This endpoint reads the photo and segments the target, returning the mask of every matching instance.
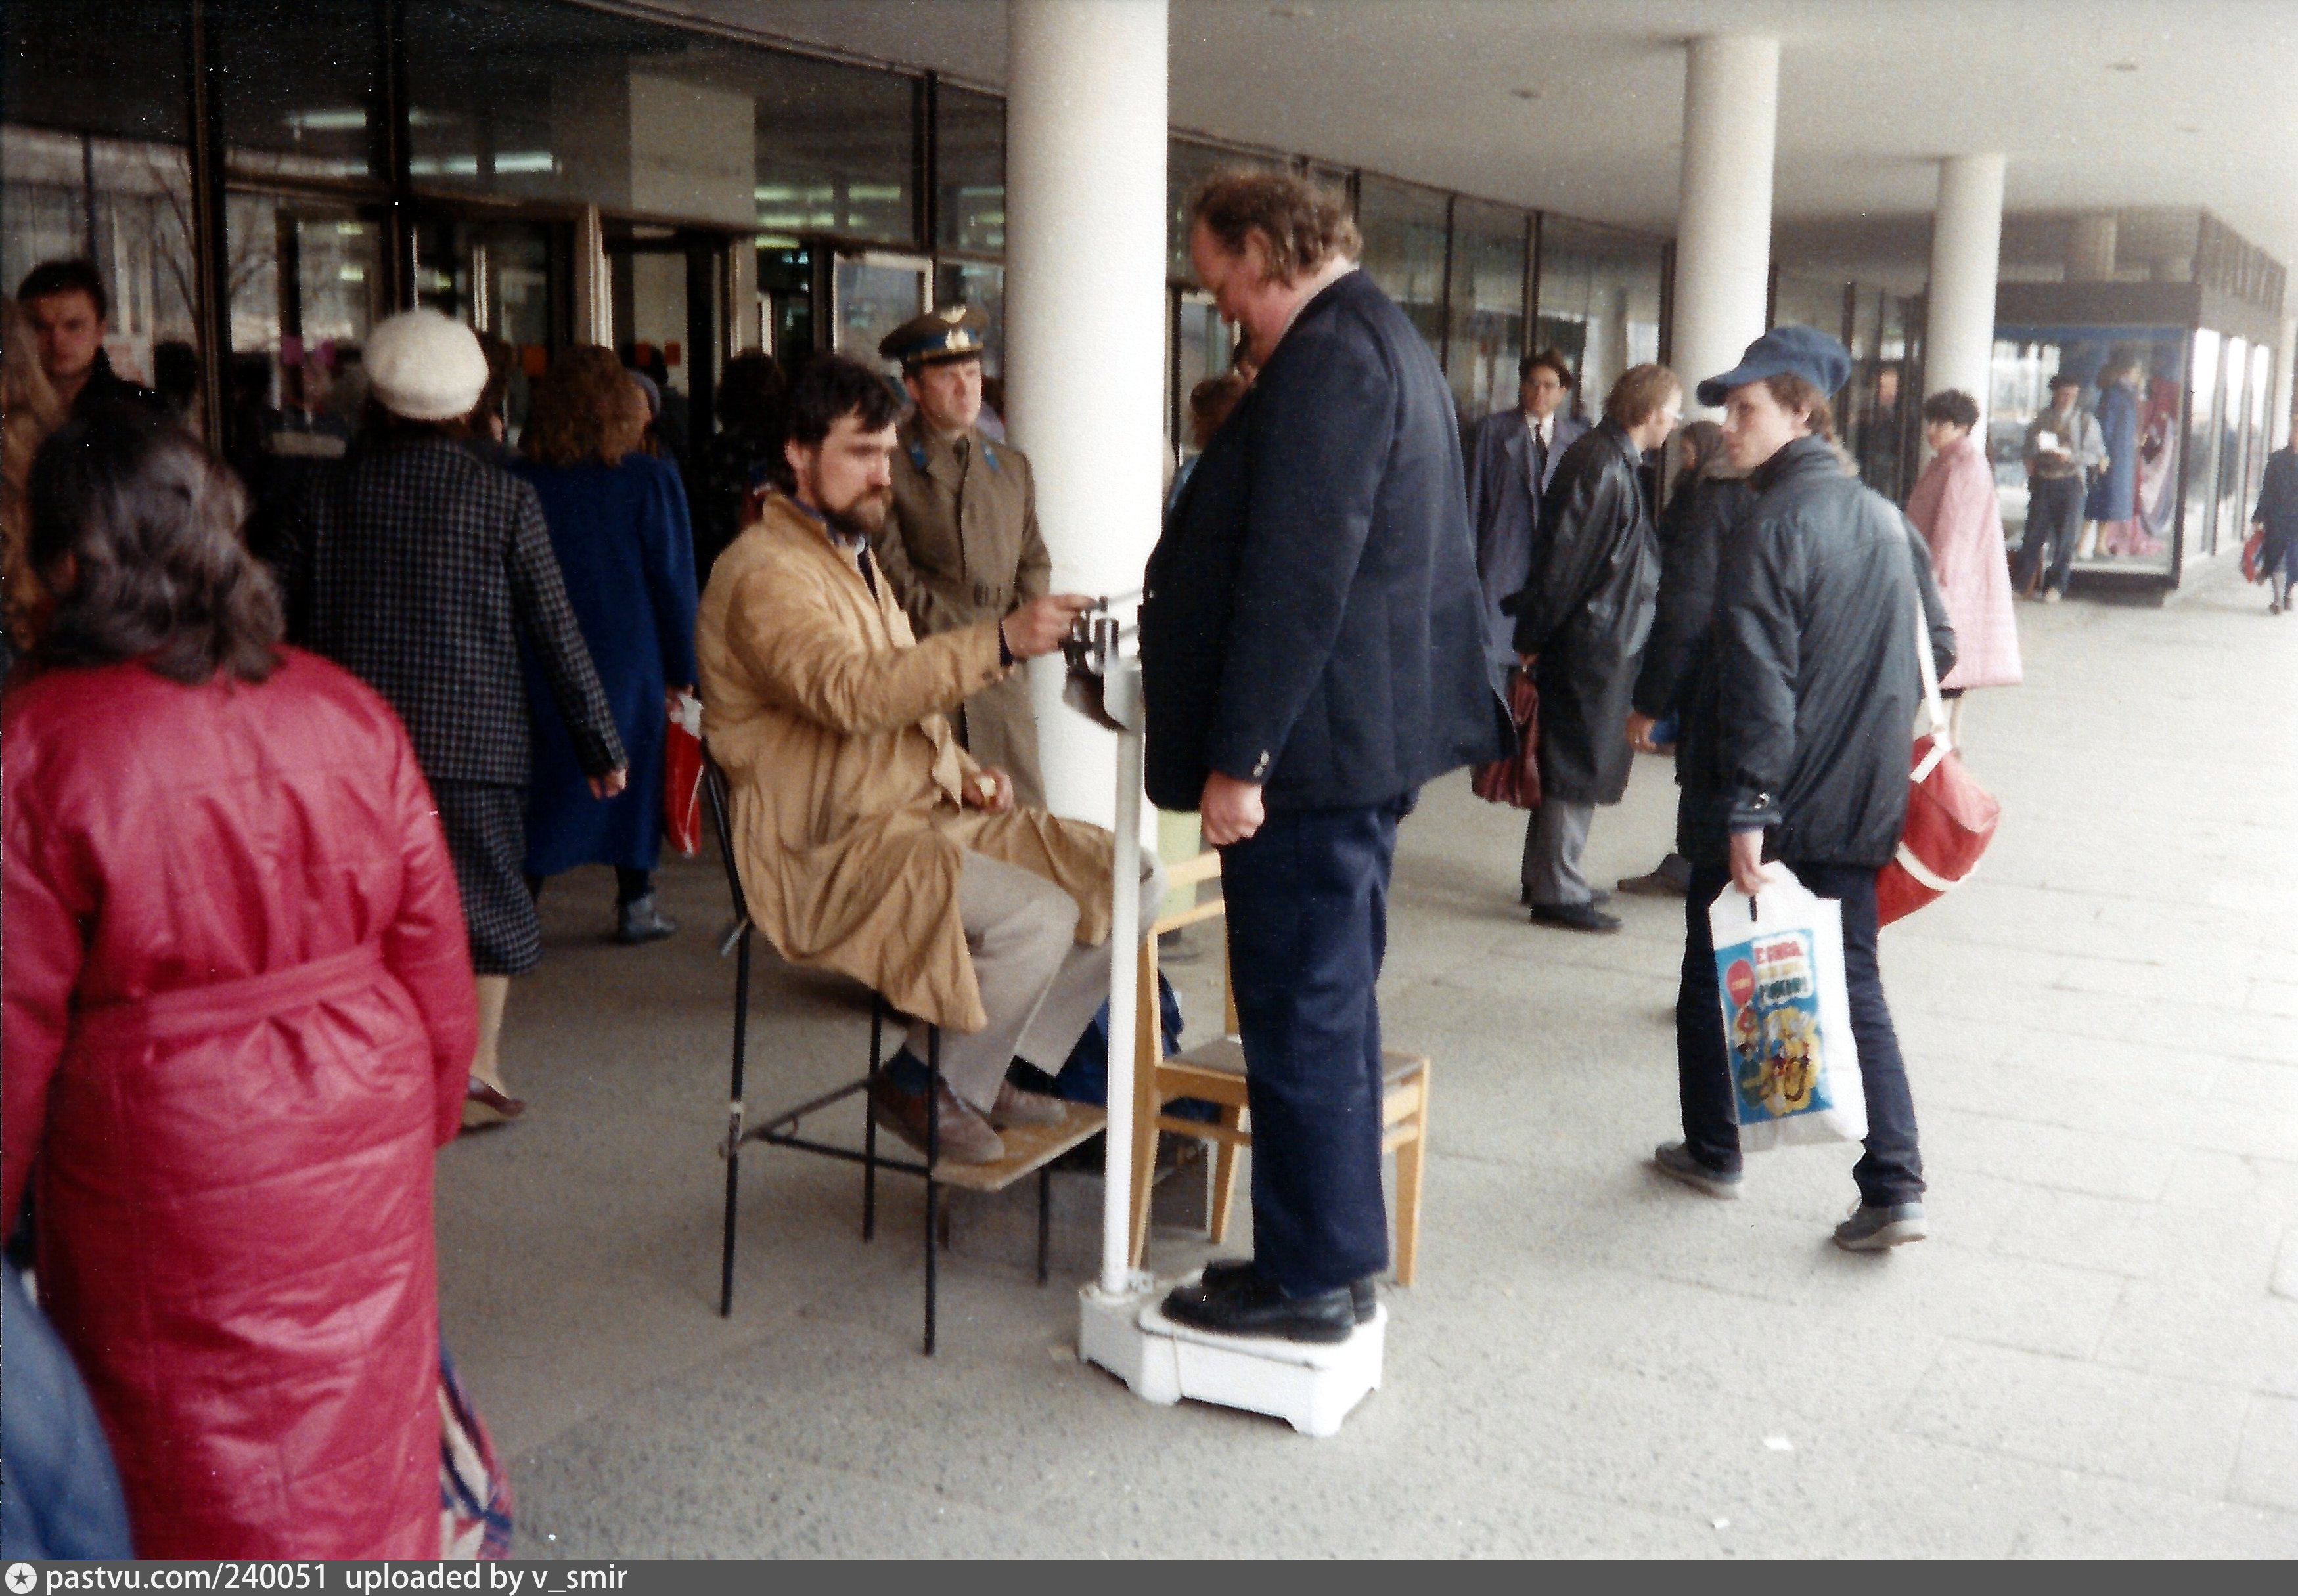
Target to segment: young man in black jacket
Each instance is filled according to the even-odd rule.
[[[1834,451],[1827,399],[1849,375],[1848,354],[1826,334],[1790,325],[1757,339],[1734,370],[1699,384],[1701,403],[1725,406],[1724,436],[1734,465],[1748,471],[1757,502],[1722,547],[1711,661],[1715,709],[1684,760],[1681,835],[1693,866],[1676,1021],[1683,1139],[1656,1149],[1659,1171],[1714,1197],[1737,1197],[1741,1175],[1731,1062],[1722,1024],[1707,911],[1728,881],[1754,895],[1767,881],[1767,860],[1783,861],[1809,891],[1840,902],[1850,1012],[1868,1111],[1865,1155],[1853,1170],[1861,1204],[1834,1233],[1847,1250],[1879,1250],[1925,1236],[1922,1178],[1912,1098],[1877,967],[1875,872],[1894,855],[1904,826],[1919,681],[1915,613],[1919,596],[1939,672],[1952,667],[1955,643],[1932,580],[1928,552],[1898,510],[1847,473]]]
[[[1387,1234],[1380,1175],[1381,1040],[1375,997],[1396,825],[1426,780],[1503,752],[1505,715],[1486,670],[1484,627],[1451,397],[1424,340],[1354,263],[1357,238],[1343,209],[1289,174],[1226,174],[1211,178],[1193,208],[1192,258],[1224,317],[1244,327],[1261,370],[1178,494],[1148,569],[1141,618],[1148,795],[1162,808],[1199,810],[1207,840],[1221,851],[1232,975],[1252,1120],[1255,1258],[1172,1294],[1164,1311],[1199,1328],[1327,1342],[1344,1339],[1372,1310],[1370,1278],[1387,1265]]]

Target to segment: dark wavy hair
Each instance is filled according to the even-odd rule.
[[[611,351],[598,345],[573,347],[556,358],[533,390],[521,449],[531,459],[550,466],[567,466],[589,461],[614,466],[639,448],[649,421],[647,401],[625,368]]]
[[[1667,367],[1652,362],[1632,366],[1616,381],[1604,403],[1605,416],[1623,429],[1634,428],[1684,392],[1681,379]]]
[[[1975,427],[1980,416],[1979,406],[1971,396],[1958,390],[1949,389],[1932,394],[1922,402],[1920,412],[1922,420],[1947,422],[1966,432]]]
[[[848,357],[823,352],[809,358],[790,387],[785,416],[784,441],[809,448],[820,447],[839,418],[853,415],[863,432],[878,432],[894,424],[900,414],[900,401],[888,382],[874,371]],[[785,456],[778,456],[772,463],[777,485],[788,492],[796,480]]]
[[[247,502],[236,480],[174,423],[138,407],[112,402],[62,426],[38,452],[29,483],[30,564],[57,599],[53,615],[32,651],[41,666],[87,667],[139,658],[161,677],[187,685],[204,683],[224,670],[244,682],[262,682],[276,670],[284,623],[281,600],[270,575],[249,553],[240,536]]]
[[[1361,252],[1361,238],[1343,199],[1290,172],[1234,168],[1210,175],[1192,193],[1187,210],[1193,226],[1202,223],[1227,253],[1242,256],[1252,233],[1262,235],[1271,279],[1286,284],[1319,269],[1336,255],[1352,260]]]

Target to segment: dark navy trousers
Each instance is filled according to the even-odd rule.
[[[1292,1296],[1327,1291],[1382,1271],[1388,1263],[1387,1224],[1381,1181],[1382,1049],[1376,988],[1385,951],[1386,901],[1398,820],[1408,804],[1330,810],[1271,810],[1255,836],[1221,850],[1232,986],[1247,1065],[1256,1268]]]
[[[1871,868],[1790,862],[1790,867],[1811,893],[1839,902],[1851,1026],[1857,1050],[1869,1126],[1864,1155],[1852,1171],[1863,1201],[1881,1207],[1920,1200],[1924,1189],[1912,1095],[1879,974],[1874,870]],[[1728,1172],[1740,1169],[1736,1101],[1722,1017],[1708,911],[1731,878],[1721,867],[1697,866],[1693,870],[1686,901],[1686,943],[1675,1016],[1681,1106],[1687,1149],[1708,1168]]]

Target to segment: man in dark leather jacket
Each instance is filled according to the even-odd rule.
[[[1928,552],[1898,510],[1850,475],[1833,448],[1826,397],[1848,377],[1849,358],[1837,341],[1806,328],[1781,327],[1753,343],[1734,372],[1700,383],[1699,400],[1726,406],[1725,440],[1758,497],[1748,516],[1726,539],[1721,558],[1712,661],[1715,712],[1684,761],[1682,838],[1694,868],[1677,1015],[1679,1077],[1685,1139],[1656,1149],[1660,1171],[1714,1197],[1737,1197],[1740,1173],[1732,1068],[1721,1023],[1708,909],[1728,881],[1752,895],[1765,884],[1768,860],[1783,861],[1810,892],[1839,901],[1851,1016],[1870,1122],[1864,1155],[1853,1172],[1862,1202],[1834,1236],[1847,1249],[1877,1250],[1924,1236],[1923,1183],[1911,1094],[1881,986],[1876,952],[1875,871],[1893,856],[1904,826],[1919,681],[1915,612],[1920,598],[1938,668],[1952,667],[1955,645],[1931,577]]]
[[[1534,677],[1540,701],[1539,750],[1542,802],[1530,816],[1520,868],[1523,898],[1534,922],[1581,932],[1616,933],[1622,922],[1601,910],[1579,866],[1594,808],[1621,802],[1634,757],[1624,733],[1659,579],[1659,553],[1640,470],[1643,455],[1662,444],[1680,423],[1682,384],[1666,366],[1643,364],[1623,374],[1606,399],[1604,421],[1569,447],[1543,499],[1526,585],[1502,605],[1516,617],[1515,649]]]

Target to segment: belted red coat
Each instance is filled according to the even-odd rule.
[[[48,672],[12,686],[0,722],[5,968],[0,989],[3,1211],[13,1221],[29,1179],[36,1184],[40,1297],[84,1375],[117,1457],[137,1554],[153,1558],[436,1558],[440,1548],[438,1359],[431,1183],[434,1150],[454,1134],[475,1037],[474,987],[457,889],[432,799],[401,724],[375,693],[334,664],[291,649],[269,681],[182,687],[136,663]]]

